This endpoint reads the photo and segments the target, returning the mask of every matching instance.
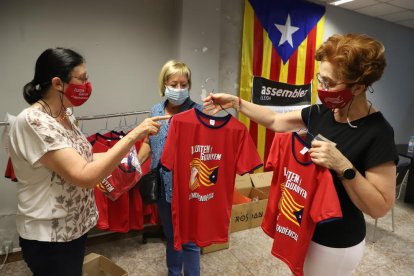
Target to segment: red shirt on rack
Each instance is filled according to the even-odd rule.
[[[122,193],[115,201],[110,200],[105,194],[106,190],[102,187],[95,187],[94,192],[99,215],[97,226],[97,228],[104,230],[109,230],[115,232],[127,232],[132,229],[137,230],[143,229],[144,225],[144,216],[142,200],[138,189],[133,188],[129,190],[129,192]],[[93,149],[94,153],[105,152],[118,142],[120,138],[119,135],[110,132],[105,134],[94,134],[89,138],[93,145]],[[130,174],[118,166],[115,170],[117,171],[111,180],[111,184],[117,186],[121,187],[126,184],[125,181],[131,181]],[[135,145],[138,150],[141,145],[142,141],[138,141]]]

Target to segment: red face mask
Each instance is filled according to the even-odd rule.
[[[64,93],[65,97],[75,106],[79,106],[83,104],[88,100],[90,96],[92,91],[92,87],[90,82],[88,82],[84,84],[77,84],[69,83]]]
[[[330,91],[318,89],[317,88],[318,96],[323,104],[327,107],[331,109],[338,108],[342,108],[348,103],[352,100],[353,96],[352,91],[350,88],[345,88],[345,89],[337,91]]]

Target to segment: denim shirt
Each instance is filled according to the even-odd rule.
[[[160,161],[166,138],[168,133],[169,125],[169,120],[162,120],[160,130],[158,134],[153,136],[149,136],[150,147],[152,152],[151,169],[155,168],[159,165]],[[171,203],[172,193],[172,173],[163,169],[164,168],[160,167],[160,174],[162,182],[164,185],[165,197],[166,201]],[[164,110],[168,100],[165,100],[153,106],[151,110],[151,116],[161,116],[166,114]],[[189,98],[182,104],[179,113],[188,110],[192,108],[196,108],[202,111],[202,106],[194,102]]]

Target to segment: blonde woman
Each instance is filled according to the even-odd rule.
[[[160,168],[159,170],[162,182],[162,188],[161,197],[157,203],[167,244],[166,249],[166,260],[168,271],[168,275],[182,275],[182,271],[186,275],[200,275],[200,248],[193,243],[183,244],[181,251],[174,251],[172,218],[171,209],[172,187],[172,174]],[[165,97],[161,102],[153,106],[151,112],[151,116],[174,115],[192,108],[202,109],[202,106],[194,102],[190,99],[189,92],[191,88],[191,71],[185,63],[174,60],[170,60],[164,64],[161,70],[159,78],[159,92],[161,97]],[[151,169],[158,167],[163,150],[169,126],[167,121],[163,121],[159,133],[148,138],[139,151],[139,156],[141,163],[145,162],[150,155],[152,156],[151,165]]]

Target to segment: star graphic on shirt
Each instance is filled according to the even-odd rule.
[[[291,21],[290,16],[288,13],[287,19],[285,25],[274,24],[279,31],[281,32],[281,36],[278,47],[279,46],[286,42],[286,41],[293,47],[292,35],[297,31],[299,30],[299,28],[291,25]]]
[[[304,209],[303,211],[303,208],[298,211],[294,212],[293,212],[296,218],[300,225],[301,223]]]

